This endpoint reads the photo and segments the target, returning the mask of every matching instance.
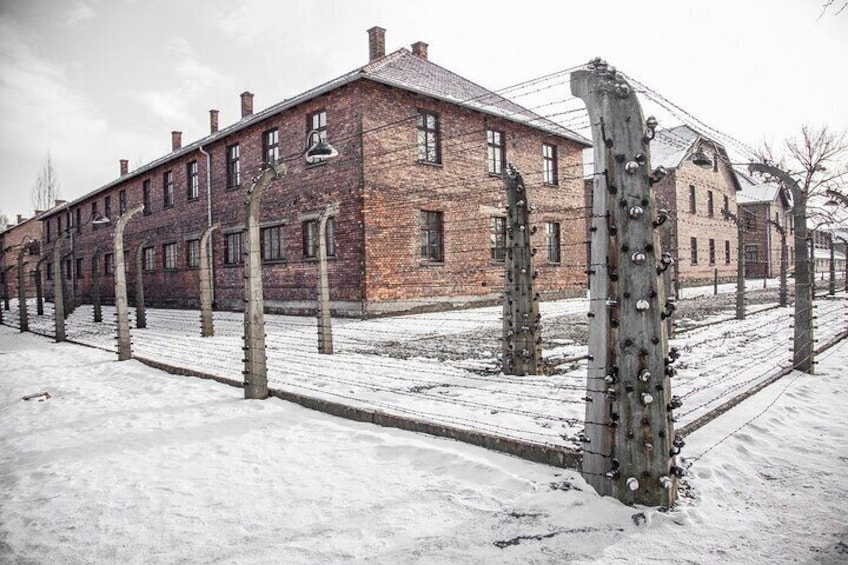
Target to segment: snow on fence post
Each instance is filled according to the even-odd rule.
[[[665,319],[673,313],[674,303],[666,298],[661,275],[672,263],[671,253],[661,251],[658,229],[670,218],[667,210],[658,210],[650,186],[665,177],[665,169],[651,170],[649,147],[657,122],[652,118],[643,121],[641,108],[631,86],[613,68],[597,58],[585,69],[571,73],[571,93],[585,101],[592,125],[595,171],[592,214],[590,274],[590,331],[585,430],[583,437],[583,476],[601,495],[610,495],[626,503],[669,507],[676,499],[676,477],[683,473],[675,458],[684,442],[674,435],[672,411],[681,405],[679,398],[671,396],[670,380],[676,353],[668,351]]]
[[[124,258],[124,245],[123,234],[127,223],[132,217],[144,210],[143,203],[121,215],[117,222],[113,239],[113,249],[115,265],[115,302],[117,323],[118,361],[129,360],[132,356],[132,351],[130,337],[126,277],[126,266]]]

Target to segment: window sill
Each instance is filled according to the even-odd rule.
[[[261,261],[262,265],[287,265],[288,263],[289,262],[285,259],[280,259],[266,260],[264,259]]]
[[[420,160],[415,161],[417,164],[425,166],[438,168],[442,168],[443,166],[442,162],[436,162]]]
[[[544,182],[543,185],[549,187],[559,187],[559,183],[557,182],[552,182],[554,183],[548,182]]]
[[[430,261],[420,260],[419,263],[419,267],[423,268],[438,267],[445,267],[445,261]]]
[[[311,256],[309,257],[304,257],[302,258],[302,262],[307,263],[315,263],[319,262],[319,258],[316,256]],[[327,258],[328,261],[333,261],[337,260],[337,256],[333,255],[328,255]]]
[[[488,177],[495,178],[503,178],[503,175],[500,173],[496,173],[488,171],[487,173]]]
[[[195,202],[199,201],[199,196],[195,197],[187,197],[187,202]]]
[[[326,160],[324,161],[320,161],[313,163],[307,163],[305,166],[305,170],[308,170],[322,167],[327,165],[328,161]]]
[[[224,263],[223,266],[225,268],[235,268],[242,267],[245,265],[242,263]]]

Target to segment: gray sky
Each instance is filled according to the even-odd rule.
[[[320,3],[297,0],[72,0],[3,0],[0,6],[0,212],[32,214],[31,189],[49,150],[60,180],[60,198],[74,199],[118,177],[118,159],[129,158],[131,170],[170,151],[170,130],[182,130],[185,145],[208,133],[208,109],[219,108],[222,128],[238,120],[240,92],[254,91],[257,111],[367,63],[367,29],[377,24],[387,29],[387,52],[420,40],[428,43],[430,60],[494,90],[589,61],[599,55],[712,126],[752,146],[794,135],[804,123],[848,129],[848,13],[820,17],[822,0],[714,0],[705,3],[676,0],[461,1],[329,0]],[[571,98],[566,81],[547,90],[548,97]]]

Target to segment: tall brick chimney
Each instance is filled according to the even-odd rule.
[[[178,151],[181,147],[181,138],[182,132],[178,131],[172,131],[171,133],[172,147],[172,151]]]
[[[425,60],[429,59],[428,58],[428,44],[420,41],[415,43],[411,45],[413,54]]]
[[[384,57],[386,53],[385,48],[385,29],[377,26],[375,26],[366,31],[369,35],[369,61],[373,61],[380,58]]]
[[[128,174],[128,160],[126,159],[121,159],[120,162],[120,175],[123,176]]]
[[[21,214],[17,214],[17,225],[19,225],[24,222],[25,219],[23,215]]]
[[[218,132],[218,119],[219,111],[216,109],[209,109],[210,119],[210,133],[213,134]]]
[[[248,117],[253,114],[253,93],[246,91],[241,94],[241,114],[242,118]]]

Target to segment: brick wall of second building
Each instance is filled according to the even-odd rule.
[[[364,137],[366,260],[368,309],[384,312],[396,308],[444,304],[460,305],[480,301],[499,301],[503,292],[504,262],[492,256],[490,241],[490,219],[505,216],[505,190],[503,177],[487,172],[487,128],[503,134],[506,147],[506,162],[515,164],[522,173],[527,187],[527,197],[536,210],[530,218],[535,233],[530,238],[537,251],[533,264],[539,274],[535,285],[544,298],[585,292],[585,214],[581,148],[573,142],[514,123],[424,97],[374,84],[366,94],[371,102],[365,115],[364,130],[376,132]],[[417,114],[420,110],[439,116],[441,163],[419,163]],[[421,260],[421,211],[441,213],[443,228],[443,261]],[[559,183],[554,187],[542,181],[542,142],[557,146]],[[561,230],[560,262],[549,262],[545,249],[546,223],[558,223]]]

